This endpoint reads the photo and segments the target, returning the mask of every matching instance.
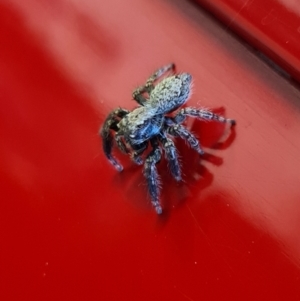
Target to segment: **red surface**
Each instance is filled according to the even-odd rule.
[[[261,50],[295,78],[300,81],[300,58],[299,54],[300,50],[300,9],[299,2],[294,0],[246,0],[242,1],[238,0],[216,0],[212,1],[206,0],[195,0],[215,14],[224,22],[226,27],[235,30],[254,46]]]
[[[300,115],[300,92],[279,76],[205,13],[184,2],[110,0],[104,4],[99,1],[10,1],[0,3],[0,99],[0,167],[1,187],[0,218],[0,300],[298,300],[300,296],[299,185]],[[160,168],[163,186],[162,199],[166,209],[166,216],[158,217],[150,205],[140,167],[133,166],[126,157],[119,155],[125,166],[124,173],[118,174],[104,158],[97,132],[107,113],[116,106],[132,108],[131,92],[135,86],[141,84],[154,69],[170,61],[176,62],[179,71],[189,71],[194,77],[194,93],[188,104],[223,109],[225,115],[237,120],[236,130],[232,132],[213,123],[189,122],[193,130],[199,136],[209,154],[202,160],[183,144],[178,143],[186,182],[176,185],[161,163]]]

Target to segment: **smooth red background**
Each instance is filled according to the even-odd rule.
[[[139,0],[81,1],[11,0],[0,3],[0,100],[0,175],[1,191],[0,214],[0,300],[298,300],[300,296],[299,183],[300,117],[299,90],[277,74],[209,15],[185,1],[143,1]],[[165,161],[159,165],[162,183],[162,200],[166,213],[161,217],[156,215],[150,204],[141,167],[135,166],[124,156],[116,152],[126,169],[120,175],[111,167],[102,153],[98,130],[108,112],[118,106],[132,108],[136,105],[131,99],[131,91],[158,67],[172,61],[177,64],[177,70],[189,72],[194,76],[194,93],[188,105],[210,107],[238,121],[233,131],[218,124],[190,120],[188,125],[200,138],[208,154],[201,159],[183,143],[177,142],[182,160],[184,183],[177,184],[168,174]]]

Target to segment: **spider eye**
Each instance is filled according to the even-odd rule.
[[[128,135],[132,138],[134,138],[136,136],[133,134]]]

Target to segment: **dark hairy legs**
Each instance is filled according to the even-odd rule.
[[[174,124],[168,128],[168,133],[173,136],[178,136],[187,142],[192,149],[193,149],[201,155],[205,154],[204,153],[203,149],[200,146],[200,144],[196,137],[187,129],[183,126],[179,124]]]
[[[161,157],[162,151],[157,140],[158,139],[154,139],[150,141],[153,148],[152,150],[147,157],[144,164],[144,171],[143,173],[147,181],[148,189],[150,194],[151,200],[151,202],[155,209],[157,214],[161,214],[162,213],[162,209],[159,198],[160,187],[159,176],[157,170],[156,164],[160,161]]]
[[[231,119],[228,119],[224,117],[214,113],[208,110],[189,107],[181,108],[174,117],[169,117],[165,118],[166,130],[170,135],[174,136],[178,136],[187,142],[190,146],[192,148],[202,155],[204,152],[201,147],[196,137],[187,129],[181,124],[186,118],[188,116],[194,117],[205,120],[212,121],[212,120],[223,123],[230,123],[232,126],[236,124],[235,120]]]
[[[209,120],[213,120],[224,123],[236,124],[234,120],[225,118],[206,110],[187,107],[178,111],[175,117],[165,117],[165,123],[161,132],[156,136],[150,140],[152,149],[146,158],[144,165],[144,169],[143,173],[146,179],[152,204],[158,214],[162,214],[162,207],[160,203],[160,186],[159,177],[156,165],[161,160],[162,154],[162,149],[164,150],[166,159],[167,159],[171,173],[177,181],[181,181],[181,172],[178,158],[178,154],[173,140],[166,136],[165,132],[172,136],[179,137],[183,139],[195,150],[200,154],[204,153],[200,146],[199,142],[193,134],[181,124],[185,119],[188,116]],[[118,171],[122,171],[123,167],[118,162],[111,154],[114,140],[116,140],[118,148],[122,151],[130,155],[133,161],[138,164],[142,164],[143,162],[140,156],[147,149],[148,141],[137,145],[131,145],[132,151],[128,150],[117,125],[122,118],[130,112],[120,108],[110,113],[100,131],[100,134],[103,140],[103,149],[106,156],[111,163]],[[117,132],[114,138],[112,134],[112,131]]]
[[[146,84],[137,88],[134,90],[132,95],[133,99],[137,101],[140,105],[144,105],[144,103],[148,100],[142,94],[146,92],[149,93],[153,90],[154,86],[154,82],[163,75],[171,70],[174,71],[175,69],[175,64],[171,63],[161,68],[156,71],[150,76],[146,82]]]
[[[114,142],[115,137],[112,136],[111,130],[117,131],[118,129],[117,125],[121,118],[122,118],[129,113],[129,111],[121,108],[118,108],[110,113],[106,119],[99,133],[102,138],[103,142],[103,150],[105,155],[113,166],[119,171],[122,171],[123,169],[122,165],[112,156],[112,150]],[[117,138],[117,142],[118,146],[121,150],[122,151],[126,151],[126,147],[122,140]]]
[[[113,166],[119,171],[122,171],[123,169],[122,165],[113,157],[112,152],[113,145],[115,139],[118,147],[122,152],[129,153],[129,151],[124,143],[120,134],[118,135],[118,129],[117,125],[121,118],[128,114],[129,111],[119,108],[110,113],[106,119],[99,133],[102,138],[103,142],[103,150],[105,155]],[[151,145],[153,149],[148,155],[145,161],[144,168],[144,175],[147,181],[149,191],[151,198],[151,202],[155,209],[158,215],[162,213],[162,208],[160,204],[159,197],[159,178],[156,166],[156,164],[160,161],[162,152],[157,138],[150,140]],[[133,146],[133,152],[130,154],[133,161],[138,164],[142,164],[142,160],[139,156],[146,150],[148,143],[146,142],[139,145]],[[117,132],[117,134],[113,138],[112,131]]]
[[[182,179],[181,175],[181,171],[178,157],[178,153],[174,143],[172,139],[169,138],[164,135],[161,135],[159,139],[161,141],[163,148],[165,152],[165,156],[168,162],[170,171],[176,181],[181,181]]]
[[[162,148],[164,149],[165,155],[168,162],[171,173],[176,180],[179,181],[181,180],[181,172],[178,157],[177,151],[174,143],[171,139],[166,137],[162,132],[158,137],[152,139],[151,141],[152,151],[148,155],[145,161],[144,168],[144,175],[146,179],[150,196],[151,198],[151,202],[155,209],[158,215],[162,213],[162,208],[160,202],[160,184],[159,177],[156,165],[161,160],[162,154]],[[159,142],[161,142],[161,147],[159,143]]]
[[[235,125],[235,120],[231,119],[227,119],[224,117],[214,113],[208,110],[195,108],[191,107],[187,107],[180,109],[174,118],[173,117],[174,122],[178,124],[183,122],[186,118],[188,116],[195,117],[200,119],[217,121],[223,123],[230,123],[231,125]]]

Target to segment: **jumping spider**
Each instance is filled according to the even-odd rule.
[[[102,137],[104,153],[110,162],[118,171],[122,171],[123,168],[113,156],[112,151],[114,140],[116,141],[118,147],[123,153],[128,154],[135,163],[139,165],[143,164],[143,159],[140,157],[150,144],[152,148],[145,160],[143,173],[147,181],[152,204],[158,214],[162,214],[162,209],[159,198],[160,189],[159,178],[156,165],[160,160],[162,156],[162,150],[164,150],[166,159],[169,163],[170,172],[177,181],[182,180],[180,166],[178,160],[178,154],[174,143],[171,137],[179,137],[184,140],[196,151],[201,155],[204,153],[194,135],[185,128],[181,123],[189,116],[207,120],[213,120],[224,123],[229,123],[234,126],[236,122],[232,119],[227,119],[208,110],[189,107],[182,108],[172,115],[169,114],[179,108],[186,103],[191,94],[192,76],[187,73],[174,74],[175,70],[175,64],[169,64],[159,69],[152,75],[149,78],[143,86],[137,88],[133,93],[133,99],[140,105],[131,111],[121,108],[117,108],[109,114],[100,130],[100,136]],[[173,75],[166,77],[154,86],[154,82],[167,73],[171,71]],[[112,132],[115,132],[114,137]]]

